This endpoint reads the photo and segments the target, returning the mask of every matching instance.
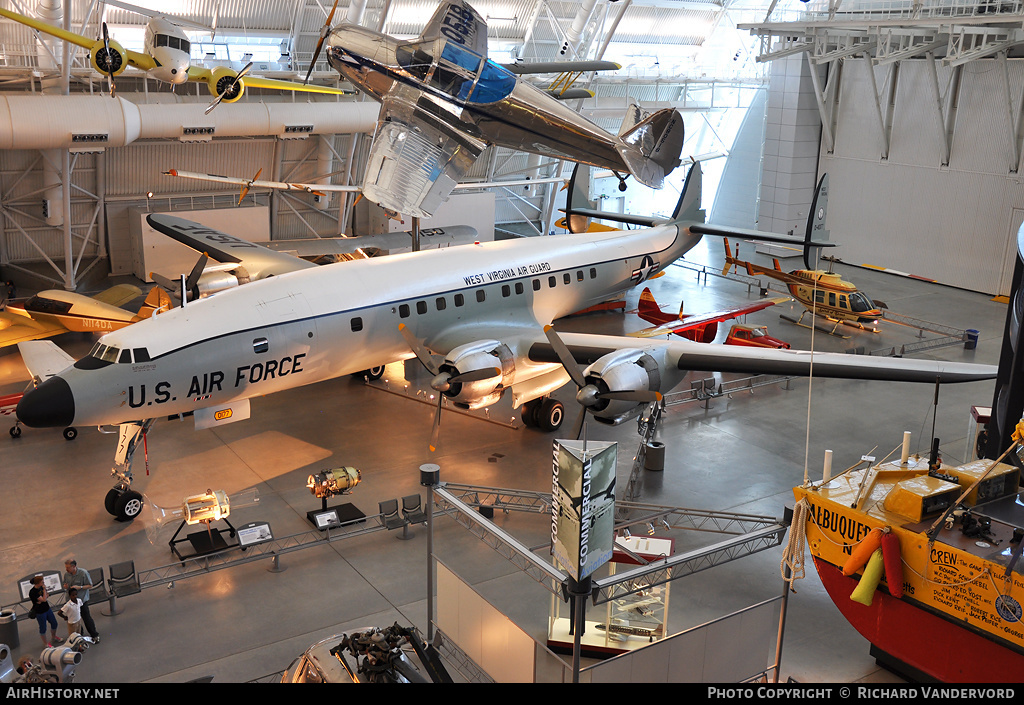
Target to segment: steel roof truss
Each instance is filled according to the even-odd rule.
[[[755,61],[760,63],[767,62],[802,52],[809,52],[813,47],[813,39],[800,32],[785,32],[766,31],[757,33],[760,39],[760,49]],[[772,41],[779,40],[773,45]]]
[[[875,65],[887,64],[923,55],[949,46],[950,37],[947,32],[919,31],[901,28],[891,28],[879,35],[874,60]]]
[[[825,32],[815,33],[815,38],[812,59],[813,63],[826,63],[859,54],[871,55],[871,51],[877,46],[877,38],[860,32],[839,34]]]
[[[992,55],[1024,43],[1024,30],[983,27],[959,26],[951,30],[949,49],[944,60],[948,65],[957,66],[974,60]]]

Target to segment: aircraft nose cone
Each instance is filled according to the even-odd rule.
[[[66,427],[71,425],[75,415],[75,404],[73,394],[67,382],[62,377],[52,377],[24,395],[16,408],[17,419],[28,427]]]

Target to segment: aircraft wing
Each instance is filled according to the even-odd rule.
[[[90,38],[41,21],[37,19],[23,15],[0,8],[0,15],[44,33],[89,50],[100,40],[96,38]],[[129,64],[143,70],[149,70],[155,66],[153,60],[148,55],[125,49]]]
[[[6,347],[28,341],[55,336],[68,331],[66,327],[56,323],[42,323],[24,315],[16,314],[9,310],[2,310],[0,314],[0,348]]]
[[[630,333],[630,337],[639,337],[644,338],[660,336],[692,329],[714,322],[729,320],[754,312],[758,311],[773,305],[790,301],[791,297],[776,297],[774,298],[764,299],[758,302],[723,310],[691,315],[685,318]]]
[[[614,71],[622,68],[620,64],[610,61],[590,61],[582,60],[578,61],[568,60],[569,61],[535,62],[520,62],[501,65],[516,75],[544,74],[574,72]]]
[[[362,190],[360,186],[295,182],[284,182],[252,179],[172,169],[162,173],[165,175],[241,186],[245,189],[252,188],[264,188],[274,190],[302,191],[321,195],[327,192],[358,192]],[[527,187],[550,183],[562,183],[566,181],[561,177],[532,178],[497,181],[464,182],[456,185],[453,190],[465,190],[474,189]]]
[[[125,284],[119,284],[110,288],[91,297],[99,302],[118,307],[122,307],[141,295],[142,291],[136,286]]]
[[[325,86],[274,79],[263,78],[249,75],[244,75],[240,82],[246,87],[290,91],[298,91],[339,95],[350,95],[355,91]],[[207,68],[193,65],[189,68],[188,77],[189,81],[208,83],[213,76],[213,71]]]
[[[40,341],[21,342],[18,345],[24,363],[33,378],[43,381],[57,374],[75,363],[75,359],[62,350],[53,341]]]
[[[315,267],[316,265],[285,253],[281,253],[194,222],[168,215],[155,213],[147,216],[147,221],[154,229],[224,265],[232,265],[246,270],[250,279],[255,280],[296,270]]]
[[[608,353],[627,348],[654,350],[664,354],[664,359],[680,370],[690,371],[807,376],[901,382],[936,383],[959,383],[995,379],[998,366],[935,360],[886,357],[750,347],[709,345],[683,339],[661,340],[575,333],[558,333],[578,364],[588,365]],[[528,358],[532,363],[558,363],[559,359],[548,341],[541,335],[528,347]]]
[[[430,217],[445,200],[487,145],[466,132],[474,126],[462,124],[460,118],[439,108],[414,89],[398,84],[383,99],[362,188],[365,197],[386,209],[412,217]]]
[[[315,184],[283,182],[235,177],[171,169],[163,173],[164,175],[236,185],[245,188],[263,188],[277,190],[303,191],[315,194],[321,194],[325,192],[359,192],[361,187],[330,184]]]
[[[287,240],[257,243],[277,252],[287,253],[300,257],[316,257],[328,255],[348,255],[367,248],[375,248],[389,252],[411,250],[412,240],[410,231],[403,231],[369,236],[320,238]],[[424,229],[420,231],[420,249],[430,249],[475,243],[478,235],[477,230],[470,226],[447,226],[443,228]]]

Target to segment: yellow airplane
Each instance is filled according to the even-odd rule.
[[[61,290],[43,291],[24,301],[10,302],[0,313],[0,348],[26,341],[50,337],[68,332],[106,333],[151,317],[154,313],[171,308],[172,302],[166,291],[159,287],[153,287],[137,315],[121,307],[141,295],[141,290],[135,286],[122,284],[110,288],[92,297]]]
[[[313,92],[340,95],[354,93],[341,89],[296,82],[255,77],[246,75],[252,62],[240,71],[221,66],[213,69],[192,65],[190,54],[191,44],[183,29],[171,19],[157,15],[152,16],[146,27],[143,53],[128,50],[109,37],[105,22],[102,27],[102,37],[90,38],[5,9],[0,8],[1,16],[89,50],[89,63],[98,72],[109,79],[110,93],[114,96],[114,77],[119,75],[130,65],[147,73],[149,77],[174,85],[182,84],[187,81],[204,82],[215,99],[208,108],[207,113],[221,102],[234,102],[240,99],[246,87],[268,89]]]

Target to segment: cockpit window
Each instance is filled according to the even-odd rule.
[[[469,95],[471,87],[479,72],[482,58],[453,42],[446,42],[442,51],[441,59],[434,73],[432,83],[442,91],[460,100],[466,100]]]
[[[169,35],[157,34],[154,39],[154,46],[157,47],[166,46],[173,49],[178,49],[186,52],[190,52],[190,43],[188,40],[178,37]]]
[[[406,70],[414,77],[422,81],[426,80],[434,61],[432,54],[428,50],[433,41],[428,42],[402,44],[397,47],[396,56],[399,65]]]
[[[32,296],[25,304],[25,309],[29,311],[47,314],[56,314],[54,315],[66,314],[71,308],[73,304],[46,298],[42,298],[38,296]]]
[[[516,83],[516,78],[511,72],[489,60],[486,60],[479,79],[469,98],[469,102],[484,103],[492,103],[503,99],[511,93]]]
[[[126,348],[126,349],[121,350],[118,360],[118,363],[131,363],[132,359],[131,350]]]
[[[117,362],[120,353],[119,349],[113,346],[107,346],[101,345],[99,353],[97,356],[101,360],[105,362]]]
[[[854,292],[849,295],[850,306],[852,311],[858,313],[869,311],[875,308],[873,301],[864,294],[860,292]]]

